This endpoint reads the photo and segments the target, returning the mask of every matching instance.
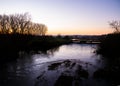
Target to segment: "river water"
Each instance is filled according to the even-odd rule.
[[[107,82],[104,80],[98,80],[93,77],[94,72],[99,69],[103,67],[104,67],[104,61],[101,59],[102,58],[94,53],[97,45],[93,44],[70,44],[68,45],[63,45],[59,47],[54,48],[47,51],[41,52],[42,51],[36,52],[34,52],[32,51],[28,53],[24,52],[19,52],[19,58],[18,58],[14,61],[8,62],[0,66],[0,86],[107,86]]]

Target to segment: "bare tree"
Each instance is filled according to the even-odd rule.
[[[13,34],[19,32],[18,29],[19,31],[19,20],[17,16],[12,15],[8,16],[10,17],[10,22],[9,22],[11,26],[11,30]]]
[[[17,15],[18,19],[19,17],[19,21],[20,33],[22,34],[25,33],[23,32],[27,30],[25,29],[29,29],[30,24],[29,26],[31,18],[30,17],[28,13],[26,13],[22,15],[22,14]]]
[[[41,32],[40,30],[41,34],[41,35],[45,35],[47,31],[47,26],[43,24],[40,24],[40,26]]]
[[[120,21],[111,21],[113,22],[109,22],[109,25],[114,29],[116,33],[120,33]]]
[[[42,36],[46,34],[47,30],[47,28],[44,24],[34,23],[33,24],[33,31],[31,31],[35,34],[38,34]]]
[[[9,20],[9,16],[5,15],[0,15],[0,29],[1,33],[9,33],[10,27]]]
[[[12,32],[14,33],[19,32],[17,33],[23,34],[27,26],[29,26],[30,18],[27,13],[23,14],[20,14],[10,15],[10,24],[12,28]]]

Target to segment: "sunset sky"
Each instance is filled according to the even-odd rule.
[[[34,22],[42,23],[48,26],[48,30],[47,34],[53,35],[54,34],[66,34],[75,35],[73,34],[82,35],[94,35],[105,34],[113,31],[110,28],[108,22],[109,21],[116,20],[120,20],[120,0],[0,0],[0,14],[8,14],[23,13],[27,12],[31,15],[33,23]]]

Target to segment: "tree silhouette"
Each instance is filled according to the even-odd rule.
[[[113,22],[109,22],[109,24],[115,31],[115,33],[120,33],[120,21],[111,21]]]
[[[47,30],[47,29],[46,25],[37,23],[32,23],[31,29],[32,27],[32,33],[34,34],[38,34],[42,36],[46,34]]]

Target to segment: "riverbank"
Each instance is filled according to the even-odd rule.
[[[24,34],[0,34],[0,55],[2,59],[7,58],[16,58],[19,51],[27,51],[25,52],[34,51],[45,51],[52,48],[59,46],[63,44],[67,44],[71,42],[69,38],[61,37],[45,36],[40,36]]]
[[[96,78],[100,78],[105,79],[111,82],[112,84],[112,86],[116,86],[120,85],[120,81],[119,83],[120,77],[120,33],[111,33],[113,34],[109,34],[105,36],[101,39],[101,43],[99,45],[97,49],[97,54],[102,55],[103,58],[106,62],[106,66],[103,68],[96,71],[94,75],[95,75]]]

